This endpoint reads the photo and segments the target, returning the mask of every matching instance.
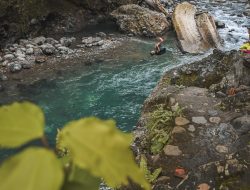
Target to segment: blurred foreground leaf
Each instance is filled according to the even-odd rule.
[[[63,171],[61,165],[57,159],[54,153],[49,150],[42,148],[28,148],[22,152],[12,157],[4,162],[3,163],[0,168],[0,189],[3,190],[59,190],[63,182]]]
[[[76,166],[74,166],[71,168],[71,172],[69,175],[67,181],[64,186],[63,189],[64,190],[99,190],[100,182],[101,184],[101,179],[92,175],[87,171]]]
[[[88,170],[92,175],[103,178],[108,185],[112,187],[128,184],[128,178],[132,179],[135,182],[143,186],[145,190],[151,189],[144,176],[143,171],[139,169],[134,160],[132,152],[130,149],[130,144],[132,140],[132,136],[121,132],[117,129],[113,120],[103,121],[93,117],[82,119],[71,122],[64,127],[60,133],[60,141],[58,142],[60,147],[66,147],[70,153],[74,163],[80,167]]]
[[[0,147],[7,147],[12,148],[17,147],[30,141],[37,138],[41,138],[43,136],[43,132],[45,123],[44,115],[41,109],[37,106],[33,104],[28,102],[22,103],[14,103],[10,105],[0,107]]]

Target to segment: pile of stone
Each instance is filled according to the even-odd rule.
[[[102,32],[98,32],[96,37],[82,37],[82,44],[76,45],[78,49],[70,48],[74,42],[76,44],[76,37],[63,37],[59,40],[52,38],[47,38],[42,36],[31,39],[21,39],[18,43],[7,45],[3,51],[2,56],[0,53],[0,67],[6,68],[2,70],[11,71],[9,72],[15,73],[20,71],[23,69],[30,69],[35,64],[39,64],[43,63],[47,61],[49,57],[63,58],[66,59],[72,57],[76,57],[80,55],[78,54],[85,51],[81,48],[87,48],[95,46],[103,46],[107,40],[105,40],[106,34]]]
[[[19,43],[8,45],[6,47],[3,51],[4,53],[0,59],[0,66],[4,67],[8,67],[11,72],[17,72],[21,70],[22,69],[28,69],[32,67],[34,63],[42,63],[46,61],[48,56],[54,55],[58,56],[62,55],[66,55],[70,54],[75,53],[75,50],[70,49],[69,47],[76,39],[73,37],[69,38],[65,37],[62,38],[58,41],[52,38],[46,38],[42,36],[31,39],[23,39],[19,40]]]

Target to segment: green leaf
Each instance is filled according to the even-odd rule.
[[[1,165],[0,170],[0,189],[3,190],[59,190],[63,182],[63,171],[61,166],[55,155],[52,151],[42,148],[29,148],[7,160]]]
[[[66,183],[65,184],[63,188],[63,190],[98,190],[101,182],[101,179],[96,177],[92,175],[87,171],[76,166],[72,166],[71,171],[71,173],[70,173]]]
[[[28,102],[22,103],[13,103],[12,105],[4,106],[0,107],[0,146],[12,148],[17,147],[37,138],[41,138],[43,135],[43,130],[45,123],[44,115],[41,109],[37,106],[33,104]]]
[[[150,176],[150,180],[148,181],[153,182],[158,178],[158,177],[162,171],[162,168],[158,168],[155,170],[154,171]]]
[[[132,140],[132,136],[128,134],[123,133],[117,129],[113,120],[103,121],[93,117],[82,119],[68,123],[62,130],[60,134],[60,147],[66,147],[69,151],[72,157],[73,162],[80,167],[88,170],[92,175],[103,178],[108,185],[112,187],[116,187],[122,184],[128,184],[128,178],[141,185],[146,189],[150,189],[150,186],[146,180],[143,173],[135,163],[132,152],[130,149],[130,144]]]

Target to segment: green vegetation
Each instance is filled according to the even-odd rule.
[[[150,149],[153,154],[158,154],[169,141],[170,139],[170,134],[174,125],[174,121],[175,117],[180,116],[182,113],[182,109],[179,107],[177,107],[176,111],[173,111],[168,108],[164,109],[164,105],[160,104],[150,115],[150,119],[147,126],[146,125],[148,132],[147,130],[148,135],[147,136],[149,140],[150,138]]]
[[[132,139],[132,135],[123,133],[117,129],[113,120],[102,120],[92,117],[70,122],[58,132],[57,139],[57,149],[60,154],[58,155],[49,147],[44,133],[45,119],[42,110],[34,104],[27,102],[22,103],[17,103],[7,106],[0,107],[0,148],[17,148],[33,140],[41,140],[43,147],[27,144],[24,149],[3,162],[0,166],[0,190],[17,190],[21,189],[30,190],[57,190],[61,189],[66,190],[98,190],[102,178],[110,186],[115,188],[129,183],[128,179],[132,180],[147,190],[151,189],[149,184],[146,180],[143,171],[136,165],[130,146]]]
[[[148,168],[147,163],[147,161],[144,155],[141,156],[140,164],[140,168],[143,169],[143,170],[145,174],[146,179],[151,183],[152,183],[157,179],[160,174],[162,170],[162,168],[159,168],[153,171],[153,172],[152,174]]]

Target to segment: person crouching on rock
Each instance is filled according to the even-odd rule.
[[[162,46],[162,44],[164,41],[162,37],[158,37],[157,39],[158,41],[155,45],[155,54],[159,54],[161,50]]]

